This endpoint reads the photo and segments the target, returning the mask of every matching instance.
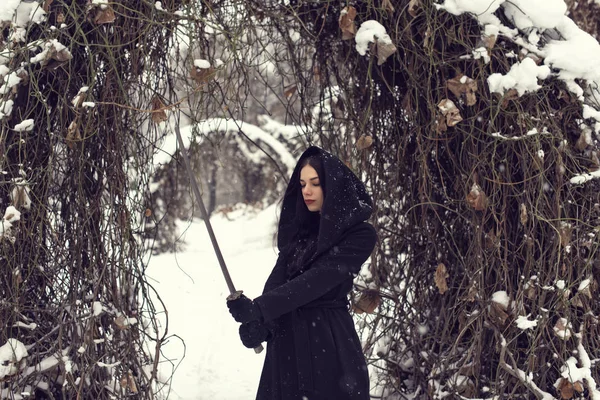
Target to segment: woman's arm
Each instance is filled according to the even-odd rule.
[[[359,272],[362,265],[370,255],[378,238],[374,229],[370,224],[363,223],[352,229],[341,242],[312,262],[310,269],[287,283],[268,291],[254,300],[259,307],[265,321],[269,321],[311,302],[319,298],[344,281],[352,278]]]
[[[284,259],[283,252],[280,252],[277,261],[264,286],[263,294],[272,290],[286,283],[287,282],[286,269]]]

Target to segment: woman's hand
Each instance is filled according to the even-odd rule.
[[[229,311],[233,317],[237,322],[245,323],[256,320],[258,321],[262,320],[262,314],[258,305],[246,296],[242,294],[240,297],[234,300],[227,300],[227,306]]]
[[[244,346],[248,348],[255,348],[262,344],[261,343],[270,339],[271,333],[264,323],[257,320],[254,320],[247,323],[240,324],[239,332],[240,338]]]

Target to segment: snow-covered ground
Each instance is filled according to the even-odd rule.
[[[185,249],[179,252],[151,257],[146,276],[165,304],[169,315],[168,333],[173,336],[163,348],[164,357],[170,361],[161,362],[161,375],[169,376],[175,367],[169,398],[175,400],[244,400],[254,398],[265,353],[259,355],[241,345],[237,330],[239,325],[229,315],[225,301],[228,291],[204,224],[200,219],[180,226],[181,239],[185,244]],[[236,288],[252,298],[261,294],[263,285],[276,260],[273,236],[276,222],[276,207],[272,206],[260,212],[237,210],[226,215],[216,214],[211,220],[215,233]]]

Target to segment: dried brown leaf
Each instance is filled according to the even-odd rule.
[[[443,115],[438,115],[436,119],[436,123],[435,128],[437,133],[439,134],[447,131],[446,119],[445,118]]]
[[[138,393],[137,384],[136,384],[134,376],[133,376],[130,371],[128,374],[128,387],[132,394],[133,393]]]
[[[413,18],[417,16],[418,14],[418,9],[419,9],[421,4],[420,1],[421,0],[410,0],[408,10],[409,13]]]
[[[362,134],[359,138],[356,143],[356,146],[358,150],[363,150],[369,148],[373,143],[373,137],[369,135]]]
[[[497,36],[495,35],[488,35],[490,36],[485,35],[483,37],[482,35],[482,40],[484,47],[488,50],[488,54],[492,49],[495,45],[497,38]]]
[[[476,92],[478,88],[476,81],[469,77],[462,74],[458,74],[458,75],[451,79],[447,80],[447,88],[458,98],[462,98],[460,97],[464,95],[467,106],[472,106],[476,104]]]
[[[480,186],[476,183],[473,183],[471,190],[467,195],[466,199],[470,206],[479,211],[483,211],[487,206],[487,197]]]
[[[525,291],[525,294],[528,299],[534,299],[536,296],[536,290],[535,286],[531,283],[530,283]]]
[[[376,52],[378,60],[378,65],[382,65],[387,59],[390,55],[394,54],[397,50],[396,46],[392,43],[382,42],[378,40],[376,42]]]
[[[114,319],[114,322],[116,326],[119,330],[125,330],[130,328],[130,324],[128,319],[127,317],[123,315],[119,315],[118,317]]]
[[[564,222],[561,222],[559,226],[559,232],[560,244],[564,247],[568,246],[571,240],[571,239],[573,228],[572,224]]]
[[[53,2],[53,0],[45,0],[42,6],[42,9],[47,13],[49,12],[50,6]]]
[[[491,302],[490,307],[490,315],[493,321],[495,321],[499,326],[503,326],[508,318],[508,315],[504,308],[504,306],[496,302]]]
[[[564,318],[559,318],[554,327],[553,326],[553,330],[557,337],[558,337],[563,340],[568,340],[571,336],[571,324]]]
[[[591,135],[591,130],[582,130],[578,139],[575,146],[577,150],[582,151],[586,149],[591,143],[592,142]]]
[[[391,13],[393,13],[395,10],[394,6],[392,4],[391,0],[382,0],[382,8],[386,10]]]
[[[520,221],[522,225],[525,225],[527,223],[528,219],[527,209],[524,203],[521,203],[520,206]]]
[[[164,104],[158,96],[155,96],[152,100],[151,104],[152,110],[151,118],[154,123],[158,124],[167,120],[168,118],[164,108],[166,108]]]
[[[591,167],[596,169],[600,168],[600,159],[597,151],[592,151],[590,155],[591,160],[594,165],[595,166]]]
[[[134,376],[132,374],[129,370],[126,374],[121,376],[120,383],[121,387],[123,388],[127,388],[129,389],[131,393],[138,393],[138,391]]]
[[[582,393],[584,390],[583,386],[581,381],[577,381],[573,383],[573,387],[578,393]]]
[[[568,379],[562,378],[558,386],[558,391],[560,392],[561,398],[561,399],[565,400],[573,398],[574,394],[574,390],[573,385]]]
[[[193,65],[190,75],[193,80],[200,84],[206,83],[213,79],[215,75],[215,68],[211,66],[212,67],[206,68],[199,68]]]
[[[589,279],[589,283],[585,286],[579,289],[579,293],[580,293],[585,296],[586,296],[590,299],[592,299],[592,290],[594,287],[594,281],[591,279]]]
[[[361,293],[359,300],[354,304],[353,309],[357,314],[361,314],[365,312],[372,315],[381,302],[381,297],[378,290],[368,289]]]
[[[284,96],[288,99],[289,99],[296,93],[297,89],[297,85],[293,84],[295,85],[288,86],[284,91]]]
[[[500,245],[498,238],[492,229],[489,232],[485,234],[485,247],[490,250],[497,248],[499,248],[499,243]]]
[[[503,97],[502,107],[507,107],[510,101],[518,98],[518,92],[516,89],[512,88],[508,90],[507,90]]]
[[[13,191],[12,205],[17,209],[21,209],[26,204],[30,202],[30,200],[27,187],[20,185],[16,185]],[[4,217],[4,219],[9,220],[13,217],[7,212]]]
[[[462,119],[460,112],[454,103],[454,102],[448,99],[443,99],[438,103],[438,107],[446,118],[445,122],[448,127],[452,127],[459,123]]]
[[[72,121],[67,130],[66,141],[69,148],[72,148],[75,143],[81,141],[82,139],[80,132],[78,119],[77,119],[73,121]]]
[[[53,59],[62,63],[68,61],[72,59],[72,55],[67,48],[58,51],[55,49],[53,45],[51,47],[51,56]]]
[[[478,296],[479,295],[477,287],[477,283],[475,281],[470,285],[466,298],[466,300],[470,302],[474,302]]]
[[[427,48],[429,44],[431,36],[432,36],[432,31],[430,26],[428,26],[425,33],[424,37],[423,46],[425,48]]]
[[[104,8],[101,7],[97,8],[96,14],[94,18],[94,23],[98,25],[102,24],[113,23],[116,19],[114,11],[110,5],[108,5]]]
[[[351,39],[355,37],[357,31],[356,26],[354,20],[357,14],[356,10],[353,6],[348,6],[343,9],[340,16],[339,21],[339,26],[342,32],[342,40],[347,40]]]
[[[439,263],[437,267],[435,272],[434,279],[436,286],[441,294],[443,294],[449,290],[447,283],[447,279],[449,276],[446,267],[443,263]]]

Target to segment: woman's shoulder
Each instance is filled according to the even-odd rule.
[[[347,239],[363,240],[367,243],[375,243],[378,237],[377,233],[374,227],[370,223],[366,222],[361,222],[351,227],[347,230],[345,235]]]

